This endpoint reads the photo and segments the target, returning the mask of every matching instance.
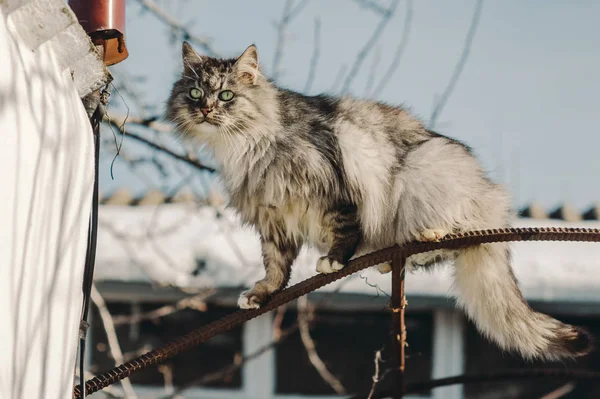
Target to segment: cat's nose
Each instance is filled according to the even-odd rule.
[[[212,111],[212,108],[202,108],[200,109],[203,115],[206,116]]]

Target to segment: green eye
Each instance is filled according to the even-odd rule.
[[[229,101],[234,98],[234,94],[232,91],[228,90],[223,90],[225,91],[221,91],[218,96],[220,100],[225,101]]]
[[[191,88],[189,91],[189,95],[192,99],[196,100],[200,99],[203,95],[203,91],[201,89],[197,88]]]

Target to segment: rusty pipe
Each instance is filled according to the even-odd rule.
[[[122,61],[128,57],[128,51],[125,42],[125,0],[70,0],[69,5],[78,18],[79,22],[91,38],[95,45],[102,45],[104,48],[104,63],[107,65],[113,65]]]

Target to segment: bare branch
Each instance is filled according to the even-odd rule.
[[[293,0],[287,0],[285,1],[281,20],[277,24],[277,38],[272,67],[271,75],[273,79],[277,79],[279,72],[280,65],[283,54],[283,48],[285,40],[285,31],[287,23],[286,19],[291,9]]]
[[[410,33],[412,26],[413,8],[413,4],[412,0],[406,0],[406,9],[402,37],[398,46],[396,49],[393,59],[388,68],[375,89],[370,95],[374,95],[376,92],[378,96],[384,91],[399,65],[408,43]]]
[[[374,0],[354,0],[360,7],[364,8],[369,9],[372,11],[381,15],[384,15],[388,10],[384,7]]]
[[[276,314],[273,320],[273,337],[274,341],[278,341],[281,337],[282,333],[282,331],[281,327],[285,313],[287,309],[287,305],[284,305],[277,308]]]
[[[345,388],[341,383],[328,369],[317,353],[316,346],[310,334],[309,325],[308,297],[306,295],[299,298],[297,303],[298,309],[298,323],[302,342],[307,352],[310,361],[324,381],[331,386],[337,394],[345,394]]]
[[[338,72],[331,87],[330,86],[329,92],[335,93],[342,82],[342,81],[347,69],[347,65],[342,65],[338,71]]]
[[[232,232],[233,225],[227,218],[224,224],[227,224],[226,228],[222,230],[227,241],[233,253],[238,259],[242,265],[244,265],[248,267],[253,265],[244,254],[244,251],[239,247],[238,243],[234,240]],[[253,264],[257,266],[261,266],[255,263]],[[221,225],[220,227],[226,227]]]
[[[309,2],[306,0],[302,0],[290,11],[289,16],[290,20],[296,17],[300,12],[306,5]]]
[[[187,40],[197,45],[208,55],[214,57],[218,56],[217,52],[215,52],[209,40],[203,37],[195,35],[182,23],[162,9],[152,0],[137,0],[140,5],[145,9],[149,11],[160,20],[169,26],[175,31],[181,33],[184,40]]]
[[[286,37],[286,29],[291,22],[299,13],[307,3],[307,0],[302,0],[295,6],[293,6],[293,0],[286,0],[283,10],[282,16],[280,20],[276,25],[277,29],[277,39],[273,62],[271,75],[273,79],[277,79],[279,77],[280,69],[280,64],[283,57],[283,50]]]
[[[149,111],[149,105],[142,100],[143,95],[135,83],[143,79],[143,77],[132,76],[128,71],[123,68],[116,68],[110,72],[115,76],[115,80],[111,84],[118,92],[122,92],[127,98],[130,101],[136,106],[144,118]],[[119,95],[122,99],[123,96]]]
[[[116,364],[122,364],[124,361],[123,354],[120,347],[117,336],[114,324],[110,313],[103,298],[98,291],[94,284],[92,284],[91,291],[91,298],[98,311],[106,333],[110,352]],[[121,382],[124,391],[127,398],[137,399],[137,396],[129,379],[130,378],[124,378]]]
[[[125,128],[125,118],[123,118],[112,116],[109,118],[105,114],[104,121],[117,129],[122,134],[137,141],[142,143],[151,148],[157,150],[186,163],[200,170],[215,172],[215,169],[204,165],[197,161],[187,156],[178,154],[137,134],[129,132]],[[152,117],[145,119],[137,118],[130,116],[126,119],[127,124],[133,124],[147,127],[157,131],[164,131],[172,132],[173,130],[169,125],[157,122],[158,117]]]
[[[364,92],[363,96],[367,97],[373,87],[375,79],[376,72],[380,62],[381,56],[381,52],[379,48],[378,48],[374,55],[370,70]]]
[[[342,87],[341,94],[347,93],[353,81],[357,75],[363,63],[381,36],[385,28],[393,16],[399,0],[393,0],[393,1],[389,9],[383,14],[381,19],[370,38],[356,56],[355,61],[350,70]]]
[[[557,388],[541,397],[540,399],[558,399],[563,397],[573,391],[575,387],[575,383],[571,382],[569,382]]]
[[[165,392],[168,394],[173,392],[175,388],[174,387],[173,383],[174,379],[173,370],[172,366],[162,364],[164,365],[161,365],[157,366],[158,371],[163,375]]]
[[[184,309],[194,309],[203,312],[207,310],[205,300],[216,292],[216,290],[211,288],[193,296],[184,298],[176,302],[175,304],[163,306],[159,308],[148,312],[136,314],[130,316],[126,315],[121,315],[113,317],[114,325],[133,324],[148,320],[153,320],[166,316]]]
[[[179,397],[178,395],[189,388],[193,385],[198,385],[202,386],[212,382],[221,380],[231,375],[242,367],[246,363],[273,349],[299,328],[297,324],[289,328],[282,331],[278,340],[275,340],[259,349],[255,352],[240,359],[239,360],[216,371],[205,375],[197,379],[176,388],[174,392],[159,399],[175,399]]]
[[[479,22],[483,5],[483,0],[477,0],[475,6],[473,17],[469,29],[465,38],[463,49],[461,54],[446,88],[435,104],[429,122],[429,128],[433,129],[434,128],[438,118],[447,102],[455,87],[457,82],[461,75],[469,55]]]
[[[304,89],[304,93],[308,93],[312,86],[315,77],[318,60],[320,56],[320,41],[321,23],[320,18],[316,17],[314,23],[314,38],[313,53],[311,59],[307,80]]]
[[[375,388],[380,379],[379,372],[379,364],[382,360],[381,355],[381,350],[377,350],[379,351],[376,351],[374,360],[375,366],[375,370],[374,374],[372,378],[373,383],[372,384],[371,389],[367,398],[367,399],[371,399],[375,390]]]
[[[183,386],[178,387],[175,392],[160,399],[176,399],[180,393],[184,391],[193,385],[205,385],[211,382],[221,380],[230,375],[242,367],[246,363],[275,348],[283,342],[294,333],[299,330],[299,323],[293,324],[285,330],[280,330],[280,324],[283,318],[283,314],[285,311],[285,306],[280,306],[277,311],[277,316],[274,321],[274,330],[279,333],[274,335],[274,340],[270,343],[257,350],[257,351],[242,358],[233,364],[224,367],[212,373],[203,376]],[[317,308],[323,305],[334,295],[340,291],[344,284],[351,280],[349,279],[344,281],[334,290],[327,293],[316,305]]]

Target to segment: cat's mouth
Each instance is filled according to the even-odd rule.
[[[214,126],[218,126],[217,121],[209,117],[202,117],[199,122],[199,124],[205,124],[203,123],[209,124]]]

